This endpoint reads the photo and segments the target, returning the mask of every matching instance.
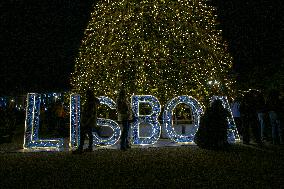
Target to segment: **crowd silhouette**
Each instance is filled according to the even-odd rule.
[[[275,90],[272,90],[267,93],[266,98],[263,92],[259,90],[250,90],[245,92],[241,100],[238,97],[232,104],[232,110],[233,114],[238,111],[236,107],[236,102],[239,106],[240,119],[236,118],[235,119],[238,130],[242,138],[244,144],[249,144],[253,141],[262,146],[264,142],[270,142],[273,144],[283,144],[283,105],[281,101],[279,91]]]

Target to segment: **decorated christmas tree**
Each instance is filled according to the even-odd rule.
[[[97,96],[104,95],[115,99],[120,86],[124,85],[130,95],[150,94],[155,96],[163,103],[172,98],[179,95],[190,95],[198,99],[208,97],[212,95],[228,95],[231,91],[232,81],[227,77],[232,65],[232,59],[226,49],[226,45],[222,39],[221,32],[218,28],[216,11],[214,7],[208,5],[206,0],[118,0],[100,0],[95,5],[80,48],[71,82],[74,92],[82,93],[88,88],[93,88]]]

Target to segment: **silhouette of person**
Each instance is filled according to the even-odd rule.
[[[228,126],[227,117],[229,116],[229,112],[223,107],[222,102],[221,100],[217,99],[212,102],[211,106],[207,108],[204,114],[201,119],[200,126],[195,136],[195,142],[198,146],[202,148],[215,149],[220,149],[226,147],[228,143],[227,138],[227,132]]]
[[[244,96],[240,106],[240,110],[242,119],[243,129],[243,143],[246,144],[250,144],[250,134],[251,136],[250,130],[251,130],[257,144],[262,145],[262,143],[260,135],[260,128],[257,117],[256,104],[256,91],[254,90],[249,90]]]
[[[130,126],[130,121],[132,118],[132,112],[129,101],[127,100],[126,96],[126,92],[124,88],[122,88],[119,93],[119,95],[117,99],[117,107],[118,117],[118,121],[122,123],[122,133],[120,143],[120,149],[123,150],[127,150],[127,148],[130,148],[129,138],[128,137]]]
[[[240,97],[237,97],[231,104],[231,109],[234,120],[235,121],[238,132],[241,136],[243,135],[242,130],[243,130],[242,127],[241,120],[240,109],[239,111],[240,107]]]
[[[270,91],[268,96],[267,101],[268,110],[269,118],[272,129],[272,140],[273,144],[282,144],[283,142],[282,130],[280,120],[281,114],[281,110],[282,106],[281,103],[279,96],[279,91],[274,89]]]
[[[66,116],[65,112],[64,107],[62,102],[58,101],[57,101],[55,105],[55,111],[56,127],[56,132],[62,136],[63,134],[64,127],[65,125],[64,120],[65,122],[65,114]]]
[[[92,151],[93,143],[93,135],[92,133],[93,129],[97,129],[97,108],[100,102],[99,101],[94,95],[93,91],[89,89],[89,90],[86,91],[86,97],[85,95],[86,100],[84,104],[83,104],[81,116],[81,124],[80,139],[80,143],[78,149],[73,152],[76,153],[81,153],[83,152],[83,148],[86,135],[87,134],[89,138],[89,143],[88,148],[84,151],[90,152]]]
[[[256,92],[256,108],[258,119],[260,126],[260,132],[261,140],[264,141],[266,127],[265,122],[266,106],[264,96],[262,92],[260,91],[259,90],[257,94]]]

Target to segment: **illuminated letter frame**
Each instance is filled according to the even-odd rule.
[[[187,136],[185,135],[178,135],[174,129],[173,126],[173,118],[172,120],[173,111],[176,107],[179,104],[183,103],[187,105],[191,108],[193,120],[193,126],[196,127],[196,132],[198,128],[200,121],[200,117],[203,112],[202,107],[196,99],[190,96],[178,96],[169,101],[168,102],[165,106],[165,109],[163,115],[163,125],[170,139],[178,143],[189,143],[194,141],[194,139],[195,133]]]
[[[237,130],[235,122],[233,118],[232,112],[227,98],[226,96],[213,96],[210,98],[211,104],[214,100],[219,99],[220,99],[224,108],[229,111],[230,115],[227,119],[228,121],[228,129],[227,133],[228,137],[228,141],[229,143],[240,142],[240,138]]]
[[[161,111],[161,107],[159,102],[157,98],[151,95],[133,95],[132,98],[132,110],[134,114],[133,122],[132,127],[132,132],[133,144],[138,145],[150,145],[156,143],[160,137],[161,133],[161,126],[159,122],[158,121],[158,117]],[[139,127],[140,123],[147,123],[151,125],[152,127],[152,132],[150,136],[148,137],[140,137],[139,134]],[[150,105],[152,109],[152,114],[150,115],[140,115],[139,112],[139,104],[142,103],[146,103]]]
[[[114,121],[110,119],[98,118],[97,119],[97,126],[106,127],[104,126],[110,127],[113,131],[113,135],[110,137],[106,139],[102,138],[97,135],[97,133],[93,132],[94,139],[93,140],[94,145],[101,146],[111,146],[115,144],[119,141],[121,134],[121,130],[117,122]],[[112,109],[116,109],[116,104],[111,98],[104,96],[97,97],[99,98],[100,104],[103,104],[107,106]]]
[[[38,139],[40,109],[41,98],[39,94],[35,93],[28,93],[27,98],[26,114],[25,127],[24,139],[24,143],[23,145],[24,149],[41,148],[50,149],[48,148],[53,148],[58,149],[62,147],[63,147],[64,140],[63,138],[55,139]]]
[[[80,101],[81,103],[80,95],[78,94],[71,94],[70,97],[70,137],[69,146],[71,149],[79,146],[80,136]]]

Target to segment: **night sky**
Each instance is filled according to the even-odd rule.
[[[15,95],[24,94],[28,92],[45,92],[62,91],[70,89],[69,83],[70,75],[74,68],[74,60],[77,54],[83,34],[89,19],[92,6],[97,0],[40,0],[9,0],[11,1],[0,1],[0,65],[0,96],[5,95]],[[218,0],[211,2],[218,7],[218,14],[220,23],[220,27],[223,31],[224,39],[228,42],[230,51],[234,59],[234,73],[238,73],[238,81],[245,81],[251,70],[256,67],[260,70],[263,70],[263,75],[268,75],[284,67],[280,64],[283,58],[283,17],[281,13],[283,9],[283,4],[282,0],[262,0],[256,1],[250,0],[242,0],[238,1],[230,0]]]

